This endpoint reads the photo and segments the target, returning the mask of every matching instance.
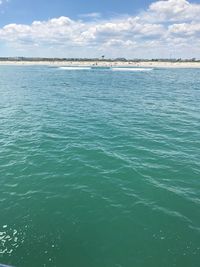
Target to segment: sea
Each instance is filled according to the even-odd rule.
[[[0,66],[0,263],[17,267],[200,267],[200,69],[129,68],[102,69],[38,66],[5,66]]]

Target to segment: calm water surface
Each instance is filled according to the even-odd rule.
[[[18,267],[151,267],[198,267],[200,263],[200,69],[157,69],[144,72],[100,70],[72,70],[43,67],[0,66],[0,262]]]

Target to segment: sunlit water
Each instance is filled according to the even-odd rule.
[[[161,69],[134,71],[128,69],[108,70],[76,69],[39,67],[0,66],[0,262],[18,267],[138,267],[198,267],[200,263],[200,70],[182,69]]]

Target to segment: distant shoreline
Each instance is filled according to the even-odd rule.
[[[23,61],[8,60],[4,61],[0,61],[0,65],[10,65],[29,66],[36,65],[41,66],[39,65],[53,66],[57,67],[61,66],[88,67],[86,66],[92,67],[90,66],[117,67],[127,67],[158,68],[200,68],[200,62],[181,62],[175,61],[177,62],[155,61],[138,61],[140,62],[134,61],[102,61],[71,61],[62,60],[56,61],[46,61],[30,60],[32,61],[25,60]]]

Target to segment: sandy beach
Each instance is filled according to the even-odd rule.
[[[150,62],[143,61],[145,62],[137,62],[129,61],[125,62],[119,61],[114,62],[106,61],[0,61],[0,65],[37,65],[58,66],[71,66],[84,67],[89,66],[89,67],[93,66],[112,67],[132,67],[153,68],[200,68],[200,62],[158,62],[154,61]]]

